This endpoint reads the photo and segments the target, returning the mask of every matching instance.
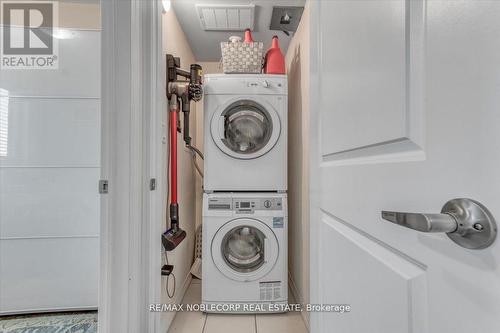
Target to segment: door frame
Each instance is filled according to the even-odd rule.
[[[319,232],[321,190],[320,183],[321,167],[321,162],[320,140],[321,136],[320,115],[319,99],[322,95],[320,81],[321,63],[320,54],[320,30],[319,21],[313,18],[319,18],[319,6],[316,1],[310,1],[310,27],[309,36],[311,45],[310,52],[310,85],[309,89],[310,93],[310,111],[309,166],[309,181],[310,191],[309,203],[310,209],[309,213],[310,229],[310,304],[319,304],[320,297],[319,288],[319,264],[318,256],[320,255],[318,238]],[[309,321],[311,333],[319,332],[320,328],[320,312],[310,312],[310,317]]]
[[[165,204],[163,152],[167,147],[162,146],[162,115],[165,105],[165,100],[161,74],[157,70],[164,68],[162,52],[161,5],[159,0],[148,1],[134,0],[101,0],[102,36],[102,93],[101,116],[102,130],[101,158],[102,164],[101,179],[108,180],[109,192],[101,196],[99,312],[99,333],[118,332],[156,332],[161,329],[160,315],[149,311],[149,303],[160,303],[161,297],[161,246],[160,235],[162,231]],[[156,190],[150,190],[150,180],[156,178]]]

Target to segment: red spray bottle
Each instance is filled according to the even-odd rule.
[[[265,62],[264,73],[269,74],[285,74],[286,71],[285,66],[285,60],[283,55],[279,46],[278,36],[274,35],[272,40],[272,44],[271,48],[267,52],[265,58]]]
[[[254,42],[251,32],[251,30],[247,28],[245,31],[245,34],[244,43],[252,43]]]

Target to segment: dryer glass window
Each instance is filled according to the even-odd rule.
[[[267,111],[260,105],[252,101],[242,100],[230,105],[224,113],[224,137],[223,141],[226,146],[236,153],[245,154],[250,154],[258,151],[264,147],[270,140],[273,129],[272,119]]]
[[[264,241],[265,237],[263,233],[255,227],[249,226],[239,226],[230,230],[224,237],[221,245],[221,249],[225,262],[233,269],[239,272],[245,273],[255,271],[263,265],[264,261]]]

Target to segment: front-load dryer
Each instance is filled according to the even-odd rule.
[[[287,301],[287,196],[283,193],[205,193],[203,198],[202,273],[202,303],[206,312],[225,312],[232,313],[251,312],[285,312]]]
[[[213,74],[204,76],[204,146],[205,153],[204,170],[204,190],[209,192],[216,191],[287,191],[287,75]]]

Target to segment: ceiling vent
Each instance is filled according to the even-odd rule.
[[[242,31],[248,28],[253,30],[254,26],[254,21],[255,5],[252,4],[248,5],[213,5],[197,4],[196,8],[202,29],[210,31]]]

